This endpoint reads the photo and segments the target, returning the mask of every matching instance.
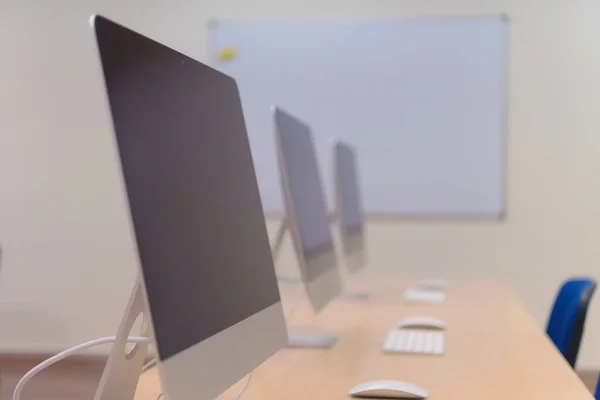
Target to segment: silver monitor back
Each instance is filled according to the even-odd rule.
[[[309,127],[297,118],[274,106],[273,113],[279,172],[284,201],[286,222],[291,234],[303,282],[314,309],[318,312],[340,293],[341,285],[322,183],[318,167],[312,135]]]
[[[93,24],[98,44],[116,142],[140,260],[141,283],[148,307],[162,385],[168,399],[214,398],[287,343],[286,328],[237,85],[233,79],[193,59],[101,17],[94,17]]]
[[[341,141],[336,141],[334,145],[334,171],[336,214],[346,266],[350,272],[356,272],[366,265],[365,239],[365,228],[362,201],[358,176],[356,154],[353,147]]]

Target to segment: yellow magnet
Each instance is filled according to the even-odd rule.
[[[219,57],[220,59],[225,61],[230,60],[234,57],[236,56],[236,52],[235,48],[231,47],[226,47],[222,49],[221,49],[219,53]]]

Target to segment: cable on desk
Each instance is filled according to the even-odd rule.
[[[20,400],[20,396],[23,389],[27,382],[40,372],[52,365],[70,356],[89,348],[104,344],[113,343],[117,340],[116,336],[109,337],[104,337],[80,344],[57,354],[42,362],[33,368],[22,377],[17,384],[14,390],[12,400]],[[147,337],[127,337],[127,343],[150,343],[151,339]]]
[[[156,365],[157,360],[158,359],[154,358],[144,364],[142,367],[141,372],[144,372]]]
[[[250,384],[252,377],[252,372],[251,372],[247,375],[247,379],[246,382],[244,386],[240,392],[233,400],[239,400],[247,390]]]

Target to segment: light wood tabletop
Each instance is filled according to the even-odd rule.
[[[288,318],[290,331],[318,331],[339,334],[339,341],[331,350],[283,349],[255,370],[243,400],[286,399],[349,399],[348,390],[355,385],[370,380],[390,379],[406,381],[420,385],[429,391],[431,399],[467,400],[518,399],[536,400],[569,399],[592,399],[591,394],[522,305],[515,292],[507,285],[487,283],[451,283],[447,289],[448,299],[442,304],[418,304],[405,302],[402,298],[402,285],[389,281],[363,284],[361,289],[374,293],[367,301],[335,300],[318,316],[313,315],[303,294],[298,291],[284,293],[284,306]],[[445,320],[448,326],[446,333],[446,353],[442,356],[408,355],[392,355],[381,352],[382,342],[388,330],[395,326],[398,320],[411,315],[431,315]],[[135,400],[155,400],[161,391],[157,368],[153,368],[141,375]],[[244,378],[222,395],[221,399],[234,399],[245,383]]]

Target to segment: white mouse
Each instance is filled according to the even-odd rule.
[[[428,329],[437,330],[445,330],[447,327],[446,323],[442,320],[434,317],[428,316],[413,316],[405,318],[398,323],[398,328]]]
[[[349,393],[352,397],[379,398],[410,399],[423,399],[428,397],[428,391],[419,386],[411,383],[401,381],[389,380],[380,380],[378,381],[371,381],[360,384],[352,388]]]
[[[431,291],[426,289],[414,288],[408,288],[404,293],[404,298],[410,302],[414,302],[435,304],[439,304],[444,303],[447,297],[445,292],[435,291]]]

